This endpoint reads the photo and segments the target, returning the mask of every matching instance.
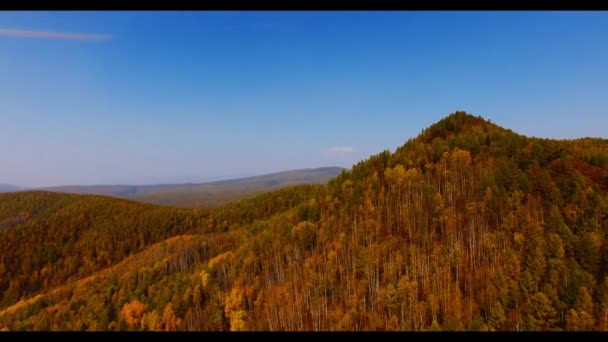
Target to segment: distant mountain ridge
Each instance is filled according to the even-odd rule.
[[[287,186],[303,184],[321,184],[338,175],[345,168],[337,167],[323,167],[319,168],[312,168],[291,170],[249,177],[200,183],[163,184],[143,185],[104,185],[82,186],[63,186],[42,188],[37,190],[78,194],[84,194],[101,195],[132,199],[138,201],[147,203],[169,205],[184,207],[214,207],[231,201],[250,197],[261,192]]]
[[[20,189],[22,188],[9,184],[0,183],[0,193],[3,192],[9,192],[22,190]]]

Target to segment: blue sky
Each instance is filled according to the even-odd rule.
[[[345,167],[387,148],[391,151],[432,123],[457,110],[465,110],[524,134],[551,138],[608,137],[608,12],[0,12],[0,183],[33,186],[201,181],[266,173],[290,169],[336,165]]]

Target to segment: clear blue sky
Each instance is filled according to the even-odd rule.
[[[391,151],[432,123],[457,110],[466,110],[519,132],[540,137],[567,138],[587,136],[608,137],[608,12],[0,12],[0,182],[26,186],[174,182],[207,180],[213,177],[236,177],[291,169],[334,165],[347,167],[386,148]]]

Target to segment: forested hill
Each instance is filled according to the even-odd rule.
[[[322,186],[302,186],[278,190],[212,210],[184,210],[137,204],[103,197],[31,193],[0,194],[0,245],[3,250],[0,266],[0,328],[15,330],[499,330],[608,330],[608,141],[603,139],[552,140],[526,137],[464,112],[456,112],[426,129],[392,153],[386,151],[362,161]]]
[[[253,199],[232,203],[215,212],[197,209],[183,209],[144,204],[103,196],[67,194],[38,191],[0,194],[0,289],[0,309],[16,302],[22,297],[27,297],[88,275],[118,262],[126,257],[155,243],[176,235],[195,232],[201,233],[225,230],[234,222],[249,223],[257,219],[265,219],[280,211],[293,207],[315,192],[319,186],[302,185],[261,195]]]

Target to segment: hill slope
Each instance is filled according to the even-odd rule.
[[[46,261],[50,257],[41,252],[20,253],[17,248],[5,248],[0,280],[24,294],[22,299],[11,295],[0,304],[0,326],[10,329],[178,330],[608,330],[608,194],[606,190],[608,141],[602,139],[552,140],[525,137],[474,116],[458,111],[426,129],[392,153],[384,152],[361,162],[323,186],[301,186],[272,192],[212,210],[191,211],[148,206],[157,210],[170,210],[185,223],[191,214],[198,218],[166,234],[173,237],[160,244],[144,244],[120,262],[107,263],[86,275],[97,280],[90,286],[79,285],[85,275],[77,273],[68,284],[43,284],[34,291],[14,281],[17,270],[34,285],[41,274],[28,260]],[[0,204],[10,202],[8,209],[0,207],[4,223],[21,217],[25,222],[7,224],[1,236],[28,228],[28,234],[13,234],[11,247],[27,242],[38,226],[32,220],[50,220],[53,211],[94,197],[61,197],[65,203],[44,211],[50,204],[30,198],[31,205],[22,210],[22,196],[42,196],[24,193],[0,198]],[[71,218],[54,215],[57,244],[79,231],[79,224],[63,225]],[[115,215],[122,211],[117,205],[140,206],[107,198]],[[141,206],[139,221],[150,215]]]
[[[202,183],[168,184],[134,186],[130,185],[69,186],[46,188],[42,190],[57,192],[102,195],[124,198],[146,203],[166,205],[188,208],[207,208],[216,207],[229,202],[254,196],[259,193],[283,187],[301,184],[323,184],[340,173],[344,169],[337,167],[324,167],[313,169],[300,169],[244,178]]]

